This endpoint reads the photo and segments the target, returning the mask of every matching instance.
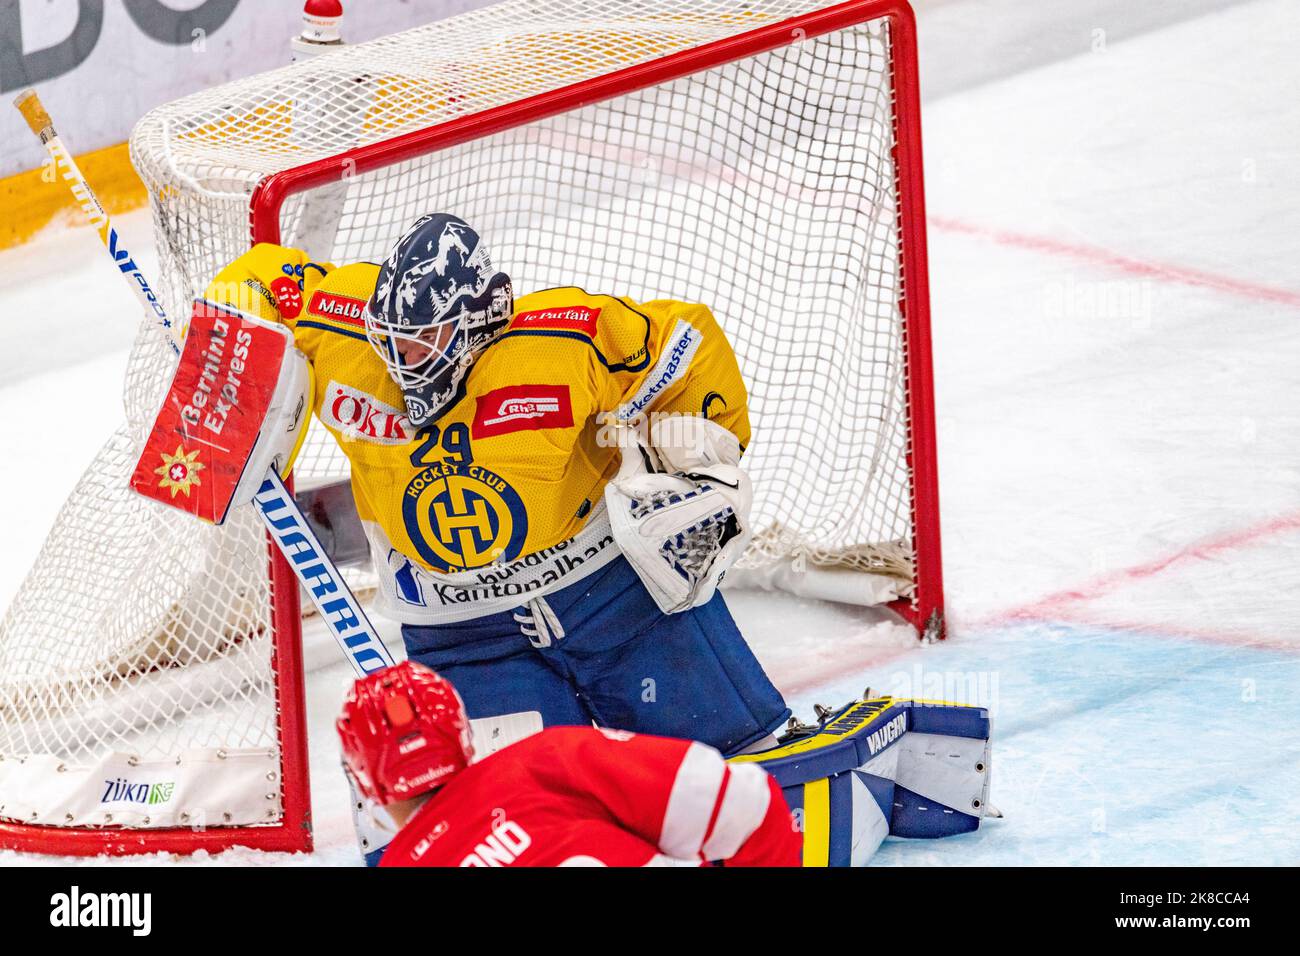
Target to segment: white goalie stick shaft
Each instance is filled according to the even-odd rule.
[[[179,355],[179,346],[171,331],[171,322],[156,295],[117,233],[106,211],[56,132],[48,113],[34,90],[29,88],[19,93],[13,102],[51,158],[55,174],[61,176],[96,230],[105,248],[129,284],[146,313],[159,323],[174,354]]]
[[[392,665],[394,661],[360,603],[323,547],[277,472],[271,468],[253,501],[270,535],[359,677]],[[181,351],[171,332],[172,323],[146,279],[118,235],[100,201],[61,142],[47,113],[35,91],[27,88],[15,100],[15,105],[42,143],[63,178],[100,235],[101,241],[148,315],[155,317],[175,355]]]

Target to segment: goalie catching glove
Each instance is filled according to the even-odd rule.
[[[651,427],[648,444],[641,442],[627,425],[622,428],[622,462],[617,476],[605,487],[605,499],[615,541],[663,613],[676,613],[708,603],[725,574],[742,555],[750,540],[749,511],[753,497],[749,478],[738,466],[741,451],[737,437],[720,424],[694,416],[661,416]]]
[[[313,381],[308,360],[294,347],[291,330],[223,305],[198,299],[195,304],[185,343],[172,381],[133,474],[130,486],[142,495],[176,507],[214,524],[223,524],[232,506],[251,502],[270,468],[286,477],[307,430]]]

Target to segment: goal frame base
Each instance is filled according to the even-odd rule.
[[[165,829],[113,828],[72,828],[0,822],[0,849],[49,855],[85,856],[121,856],[159,853],[190,854],[203,850],[213,853],[238,848],[275,852],[312,852],[313,842],[310,827],[305,825],[296,827],[283,824],[253,827],[214,828],[200,831],[182,828]]]
[[[300,602],[297,578],[268,535],[266,541],[272,598],[272,625],[274,632],[271,661],[280,752],[281,819],[276,823],[209,828],[65,827],[0,819],[0,849],[45,855],[90,856],[120,856],[158,853],[191,854],[200,850],[219,852],[240,847],[267,852],[310,853],[314,847],[311,813]],[[292,492],[291,479],[285,485]]]

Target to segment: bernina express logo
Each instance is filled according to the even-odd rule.
[[[569,388],[565,385],[525,385],[499,388],[477,398],[476,412],[471,431],[472,438],[479,439],[518,431],[568,427],[574,425]]]

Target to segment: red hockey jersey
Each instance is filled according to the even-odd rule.
[[[779,787],[767,773],[753,764],[727,764],[718,752],[699,743],[583,727],[552,727],[498,751],[456,775],[413,815],[387,848],[380,866],[630,866],[699,864],[719,860],[741,866],[799,866],[802,842]]]

